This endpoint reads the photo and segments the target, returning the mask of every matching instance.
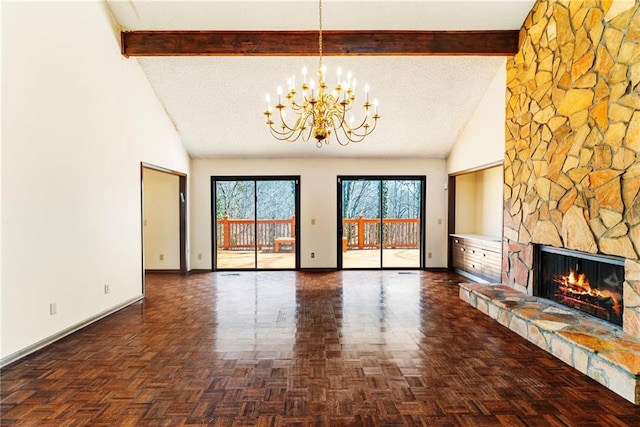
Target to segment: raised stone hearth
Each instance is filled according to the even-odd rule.
[[[460,298],[505,326],[626,399],[636,404],[640,404],[640,339],[625,333],[617,327],[551,301],[528,295],[504,285],[491,285],[471,283],[462,283],[460,287]]]

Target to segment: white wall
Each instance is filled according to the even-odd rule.
[[[501,67],[489,86],[478,107],[458,138],[447,158],[447,170],[449,174],[456,173],[469,170],[503,161],[504,157],[505,137],[505,125],[506,119],[505,115],[506,71],[506,58],[505,64]]]
[[[2,307],[1,354],[4,362],[31,349],[37,343],[140,296],[142,267],[140,165],[141,161],[188,173],[189,158],[136,61],[120,56],[118,38],[104,2],[2,2],[2,9],[2,197]],[[49,303],[57,303],[57,315],[49,315]],[[110,284],[110,294],[104,294],[104,284]]]
[[[150,169],[144,167],[143,171],[144,193],[144,262],[145,269],[156,270],[180,270],[180,226],[179,185],[179,176]]]
[[[476,205],[477,179],[477,175],[473,173],[456,176],[456,200],[455,223],[455,233],[478,234],[476,230],[476,219],[478,215],[478,209]]]
[[[3,244],[1,243],[3,238],[2,230],[4,221],[2,213],[3,211],[1,202],[0,205],[0,307],[2,307],[3,296],[2,283],[3,272],[2,267],[3,258],[2,253]],[[0,64],[2,60],[2,51],[4,31],[0,27]],[[2,316],[0,314],[0,356],[2,353],[2,333],[1,333],[3,326]],[[0,135],[0,165],[2,165],[2,154],[3,148],[2,140],[4,135]],[[2,194],[3,182],[2,180],[3,174],[0,169],[0,202],[2,199]],[[0,102],[0,128],[2,128],[2,113],[4,101]],[[0,26],[3,22],[3,7],[0,1]],[[4,100],[2,90],[3,84],[0,84],[0,100]],[[0,71],[0,76],[1,78],[2,71]]]
[[[478,177],[476,197],[476,205],[480,214],[479,214],[476,220],[476,229],[479,234],[496,237],[502,236],[503,230],[503,166],[499,166],[487,169],[477,172]]]
[[[337,264],[337,185],[337,175],[426,175],[426,251],[431,251],[434,257],[425,260],[425,267],[446,267],[446,208],[447,194],[445,190],[446,168],[444,160],[421,160],[417,159],[399,160],[308,159],[247,159],[192,160],[190,185],[191,215],[191,269],[211,269],[211,176],[240,175],[300,175],[301,211],[300,234],[301,268],[335,268]],[[316,225],[311,225],[311,218],[316,219]],[[315,252],[315,258],[310,258],[310,252]]]

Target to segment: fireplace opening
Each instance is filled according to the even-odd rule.
[[[545,246],[537,246],[536,253],[538,272],[534,289],[534,295],[549,299],[617,325],[622,326],[623,304],[624,259],[600,255],[583,253],[575,251]]]

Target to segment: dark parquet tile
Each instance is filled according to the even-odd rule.
[[[459,276],[436,272],[350,271],[346,272],[257,272],[197,274],[184,278],[173,275],[152,275],[147,278],[147,298],[3,369],[0,378],[1,393],[0,420],[1,425],[74,426],[174,426],[514,426],[640,426],[640,409],[509,331],[457,298]]]

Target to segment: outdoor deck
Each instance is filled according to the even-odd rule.
[[[254,262],[255,260],[253,251],[223,250],[218,250],[217,268],[228,269],[255,268]],[[384,249],[384,267],[399,268],[415,268],[419,267],[419,249]],[[343,253],[343,268],[380,268],[380,254],[379,250],[349,250]],[[295,269],[295,254],[291,252],[287,253],[258,252],[258,269]]]
[[[217,221],[216,237],[217,243],[217,269],[241,269],[245,268],[272,269],[295,269],[295,217],[279,219],[236,219],[225,216]],[[384,245],[382,266],[389,268],[418,268],[420,264],[420,220],[416,218],[366,218],[361,215],[357,218],[343,219],[344,234],[343,249],[343,268],[381,268],[381,256],[380,247]],[[257,267],[254,249],[257,248]]]

